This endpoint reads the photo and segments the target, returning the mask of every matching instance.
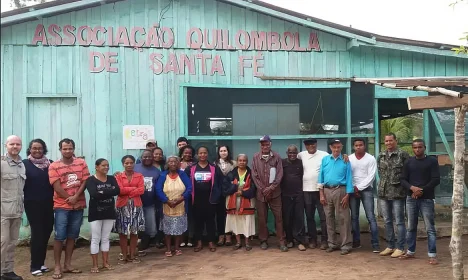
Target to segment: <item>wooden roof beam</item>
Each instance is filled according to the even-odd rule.
[[[407,97],[408,109],[411,110],[436,109],[448,109],[462,106],[464,104],[468,104],[468,95],[466,95],[461,98],[443,95],[438,95],[436,96]]]

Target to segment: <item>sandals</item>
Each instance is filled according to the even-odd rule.
[[[77,269],[67,269],[69,270],[64,270],[63,273],[77,274],[81,274],[82,272],[81,270]]]
[[[203,248],[203,246],[196,246],[198,247],[194,247],[194,252],[200,252]]]
[[[120,261],[124,261],[125,259],[124,260],[124,255],[121,253],[119,253],[118,260]],[[128,260],[130,258],[128,254],[127,254],[126,258],[127,257]]]
[[[166,253],[165,251],[165,256],[168,257],[172,257],[173,255],[171,251],[167,251]]]
[[[109,264],[110,265],[104,266],[102,266],[101,269],[104,270],[104,269],[110,271],[116,269],[114,267]]]
[[[252,250],[252,246],[248,244],[245,244],[245,250],[248,251]]]
[[[53,279],[62,279],[63,276],[62,273],[55,273],[54,271],[54,274],[52,276]]]
[[[223,237],[219,238],[219,241],[217,242],[217,246],[224,246],[225,242],[225,237]]]
[[[210,246],[209,250],[212,252],[216,252],[217,249],[216,246],[212,245],[214,246]]]
[[[241,243],[236,243],[234,247],[233,246],[233,250],[237,250],[241,248],[242,247]]]
[[[175,250],[175,255],[178,256],[182,255],[182,251],[180,250]]]
[[[131,260],[132,262],[132,263],[136,264],[141,263],[141,259],[140,261],[139,257],[135,257]]]
[[[438,263],[437,259],[435,258],[429,258],[429,264],[433,265],[437,265]]]
[[[414,259],[416,257],[414,256],[415,255],[405,254],[399,257],[398,258],[402,260]]]
[[[92,267],[94,268],[91,268],[90,272],[93,273],[99,273],[100,272],[98,268],[96,267]]]

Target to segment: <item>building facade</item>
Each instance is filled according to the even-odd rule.
[[[229,144],[235,154],[242,152],[251,155],[258,150],[258,137],[264,134],[272,135],[274,149],[284,155],[288,144],[295,144],[303,149],[302,138],[313,137],[320,139],[319,148],[327,150],[327,139],[338,137],[345,143],[345,153],[351,153],[352,139],[358,137],[368,140],[369,152],[376,155],[380,149],[380,121],[413,113],[421,113],[429,154],[451,156],[453,131],[450,125],[452,111],[442,112],[430,111],[408,112],[406,97],[428,95],[424,92],[391,89],[351,82],[348,78],[458,76],[468,76],[468,58],[454,54],[447,45],[393,38],[368,33],[285,10],[257,1],[227,0],[128,0],[124,1],[76,1],[65,4],[46,3],[34,9],[22,9],[2,14],[1,49],[1,140],[12,134],[20,135],[26,143],[33,138],[43,138],[50,147],[49,157],[54,160],[59,158],[58,141],[66,137],[74,139],[77,144],[76,155],[84,156],[91,170],[97,158],[108,158],[111,164],[111,172],[121,170],[120,158],[127,154],[137,155],[140,150],[124,149],[123,127],[127,125],[154,125],[154,136],[166,155],[176,153],[176,138],[186,136],[194,146],[205,144],[214,158],[218,145]],[[446,203],[450,193],[450,169],[439,191],[439,203]]]

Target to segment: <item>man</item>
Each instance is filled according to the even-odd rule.
[[[156,148],[158,147],[157,141],[154,139],[149,139],[148,141],[147,139],[146,146],[145,145],[146,149],[147,150],[151,150],[151,151]],[[134,157],[137,158],[136,164],[140,164],[141,162],[141,158],[140,160],[139,156]]]
[[[10,280],[22,280],[23,278],[15,274],[14,269],[14,253],[19,234],[22,219],[23,207],[23,189],[26,177],[25,168],[19,155],[22,147],[22,141],[17,135],[12,135],[6,138],[5,146],[6,150],[6,154],[1,157],[1,211],[0,215],[1,221],[1,279]]]
[[[350,214],[349,205],[349,197],[354,191],[352,181],[352,174],[351,167],[349,162],[345,162],[341,153],[343,145],[339,139],[335,139],[330,142],[330,147],[332,154],[323,158],[318,181],[320,192],[320,202],[325,206],[325,210],[328,236],[328,247],[327,252],[331,252],[340,248],[341,250],[341,255],[346,255],[350,253],[352,243]],[[340,227],[340,237],[341,241],[337,243],[335,224],[335,215],[338,216]]]
[[[435,214],[434,205],[435,193],[434,195],[435,187],[440,184],[440,175],[438,162],[436,158],[425,155],[426,146],[422,139],[415,139],[412,144],[412,149],[415,156],[408,159],[403,168],[401,179],[401,185],[408,190],[408,195],[406,199],[406,204],[408,219],[408,226],[407,239],[408,249],[405,255],[401,257],[405,259],[414,258],[416,247],[417,228],[419,215],[421,213],[425,224],[428,237],[428,250],[429,264],[437,265],[436,252],[436,234],[434,218]]]
[[[176,147],[177,145],[177,150],[178,152],[181,148],[186,146],[189,145],[189,140],[188,142],[187,138],[183,137],[179,137],[177,140]]]
[[[351,195],[350,200],[351,215],[353,235],[353,248],[361,248],[360,237],[360,227],[359,222],[360,212],[360,205],[362,200],[365,213],[370,226],[371,234],[371,242],[374,253],[380,253],[379,240],[379,234],[376,220],[374,212],[374,206],[373,183],[374,183],[377,166],[376,159],[371,155],[366,152],[366,147],[364,139],[355,139],[353,144],[355,152],[349,157],[353,178],[354,194]]]
[[[321,244],[320,249],[325,250],[328,248],[328,240],[326,220],[325,214],[323,206],[320,202],[319,190],[317,186],[320,168],[322,163],[322,159],[329,154],[323,151],[317,150],[317,140],[313,138],[309,138],[303,141],[307,151],[305,151],[298,153],[298,157],[302,162],[304,171],[303,180],[303,193],[309,241],[309,248],[314,249],[317,247],[317,232],[315,218],[315,212],[317,209],[320,218],[321,234]]]
[[[385,223],[385,227],[387,244],[387,248],[379,254],[385,256],[391,255],[392,258],[398,258],[404,254],[405,241],[406,237],[405,216],[404,210],[407,191],[400,183],[401,172],[404,164],[409,157],[408,153],[402,150],[397,147],[397,139],[394,133],[388,133],[385,137],[386,150],[381,152],[378,157],[377,164],[380,180],[378,186],[378,195],[381,205],[381,210]],[[397,236],[397,241],[395,244],[395,236],[393,219],[395,218],[398,233]]]
[[[53,279],[60,279],[63,273],[81,273],[80,270],[72,268],[71,262],[75,241],[79,236],[81,226],[83,218],[83,212],[86,207],[86,201],[84,192],[86,179],[90,176],[87,164],[83,159],[74,157],[75,143],[72,139],[64,138],[59,143],[59,147],[62,157],[61,159],[52,163],[49,168],[49,180],[54,189],[55,236],[54,249],[55,269]],[[62,272],[61,261],[62,245],[66,239],[64,270]]]
[[[156,209],[160,206],[156,204],[155,186],[160,174],[160,170],[153,165],[153,154],[152,150],[144,150],[141,156],[141,163],[136,164],[133,171],[143,174],[144,178],[145,192],[141,197],[143,207],[145,222],[145,231],[140,234],[141,240],[139,247],[139,256],[142,257],[147,255],[146,251],[150,246],[151,239],[155,238],[157,234],[157,223],[156,214],[159,213]]]
[[[287,151],[287,158],[282,160],[283,172],[283,177],[281,183],[282,204],[283,216],[284,230],[286,234],[287,246],[289,248],[293,248],[295,239],[299,243],[298,248],[301,251],[305,251],[307,243],[304,233],[304,201],[302,188],[303,168],[301,160],[297,158],[298,148],[294,145],[289,145]]]
[[[283,174],[282,160],[279,154],[271,150],[272,143],[269,135],[265,135],[259,139],[261,151],[254,154],[252,164],[252,173],[254,182],[257,187],[257,207],[258,215],[259,237],[261,242],[260,247],[264,250],[268,249],[268,244],[267,242],[269,234],[267,226],[268,208],[272,210],[275,220],[276,232],[280,245],[280,250],[287,253],[288,249],[285,243],[283,232],[281,192],[280,184]]]

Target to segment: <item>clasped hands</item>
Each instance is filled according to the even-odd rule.
[[[412,191],[412,195],[410,196],[414,199],[417,199],[423,195],[423,189],[419,187],[413,186],[411,186],[410,189]]]

